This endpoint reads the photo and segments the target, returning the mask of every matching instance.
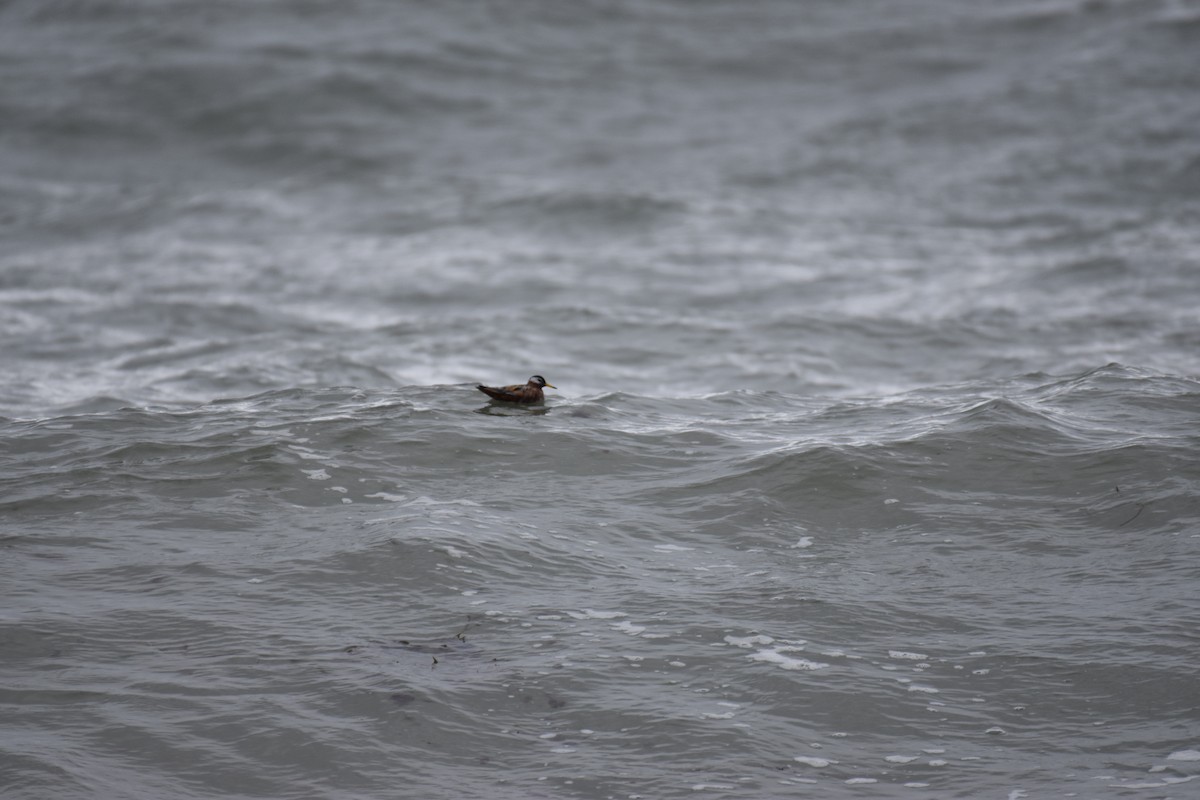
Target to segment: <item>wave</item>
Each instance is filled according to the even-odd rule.
[[[1184,511],[1200,489],[1191,477],[1191,451],[1198,441],[1189,423],[1197,382],[1111,365],[1065,381],[1032,376],[1009,387],[1012,394],[984,399],[963,398],[960,387],[938,397],[925,390],[894,398],[892,402],[838,403],[773,428],[796,438],[708,463],[709,478],[654,487],[646,492],[653,501],[693,509],[697,519],[737,511],[737,518],[798,519],[811,525],[836,529],[920,523],[925,509],[950,503],[967,510],[976,502],[991,510],[1013,503],[1044,511],[1064,505],[1122,527],[1142,503],[1161,503],[1158,530],[1179,530],[1193,515]],[[1142,415],[1148,405],[1156,409],[1153,418]],[[1149,516],[1136,524],[1156,524]],[[771,405],[788,402],[776,396]]]
[[[484,215],[491,221],[533,227],[556,235],[577,236],[582,232],[603,236],[618,230],[649,229],[683,213],[685,207],[679,202],[642,194],[586,192],[557,192],[542,194],[533,194],[492,202]]]
[[[294,768],[270,773],[277,751],[259,751],[261,720],[316,741],[354,719],[370,762],[379,741],[420,724],[421,737],[478,735],[480,747],[512,747],[510,758],[531,776],[545,775],[544,747],[562,747],[599,712],[650,708],[619,725],[656,737],[664,720],[717,753],[716,727],[737,714],[766,730],[754,751],[781,741],[813,741],[805,725],[876,735],[884,725],[896,752],[919,753],[935,708],[938,745],[977,741],[982,729],[1025,724],[1020,704],[1081,668],[1183,686],[1194,671],[1184,627],[1196,574],[1188,537],[1197,527],[1196,379],[1112,364],[1075,375],[1020,374],[1004,380],[935,386],[893,395],[835,399],[750,390],[665,396],[617,390],[557,398],[535,413],[478,414],[482,401],[470,385],[275,390],[182,407],[113,409],[0,422],[0,506],[11,533],[0,539],[13,615],[5,624],[19,685],[30,685],[15,713],[42,720],[54,698],[42,691],[47,667],[69,668],[87,693],[61,735],[104,737],[112,714],[170,704],[198,720],[221,719],[219,728],[184,726],[167,737],[181,747],[237,756],[270,787],[296,787]],[[1095,715],[1094,699],[1064,698],[1070,720],[1034,720],[1050,737]],[[829,736],[824,750],[838,785],[860,772],[856,755]],[[696,691],[705,675],[718,675],[721,689],[769,699],[765,713],[740,697]],[[802,724],[772,711],[799,697],[820,713]],[[139,743],[169,728],[158,714],[140,714]],[[1138,697],[1108,714],[1135,723],[1145,704]],[[848,702],[865,703],[864,722],[841,715]],[[110,751],[99,757],[107,769],[134,762]],[[415,759],[434,751],[420,743],[402,744]],[[663,687],[694,706],[674,711]],[[47,770],[45,753],[30,757],[30,771]],[[167,764],[156,775],[189,778]],[[533,719],[533,735],[512,733]]]

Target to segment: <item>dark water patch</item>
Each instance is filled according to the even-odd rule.
[[[560,194],[537,195],[500,201],[486,209],[485,217],[490,220],[529,227],[553,235],[603,235],[618,232],[650,229],[680,215],[684,209],[680,203],[650,196],[640,195],[566,193]]]

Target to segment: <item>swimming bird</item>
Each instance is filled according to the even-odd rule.
[[[518,384],[501,387],[490,387],[482,385],[476,386],[480,391],[497,401],[526,404],[539,403],[544,400],[543,387],[558,388],[549,383],[541,375],[533,375],[525,385]]]

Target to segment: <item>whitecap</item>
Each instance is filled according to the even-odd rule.
[[[724,636],[724,641],[728,644],[741,648],[748,649],[756,645],[764,645],[773,643],[775,641],[773,637],[762,635],[755,635],[747,637]]]
[[[1200,761],[1200,750],[1183,750],[1173,752],[1165,757],[1169,760],[1190,761]]]
[[[566,613],[573,618],[578,620],[591,619],[611,619],[626,616],[624,612],[589,609],[583,609],[580,611],[567,611]]]
[[[925,654],[913,652],[890,650],[888,653],[889,657],[896,659],[915,660],[920,661],[927,660],[929,657]]]
[[[759,650],[749,656],[751,660],[773,664],[787,670],[798,671],[814,671],[829,667],[829,664],[811,661],[806,659],[790,657],[776,650]]]
[[[1111,785],[1117,788],[1128,789],[1136,789],[1159,788],[1191,781],[1198,776],[1192,775],[1193,776],[1165,777],[1160,781],[1136,783],[1117,783]]]

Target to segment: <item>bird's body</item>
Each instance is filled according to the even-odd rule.
[[[543,387],[558,388],[548,383],[541,375],[533,375],[525,385],[518,384],[501,387],[490,387],[478,384],[477,388],[494,400],[504,402],[524,404],[541,403],[544,398]]]

